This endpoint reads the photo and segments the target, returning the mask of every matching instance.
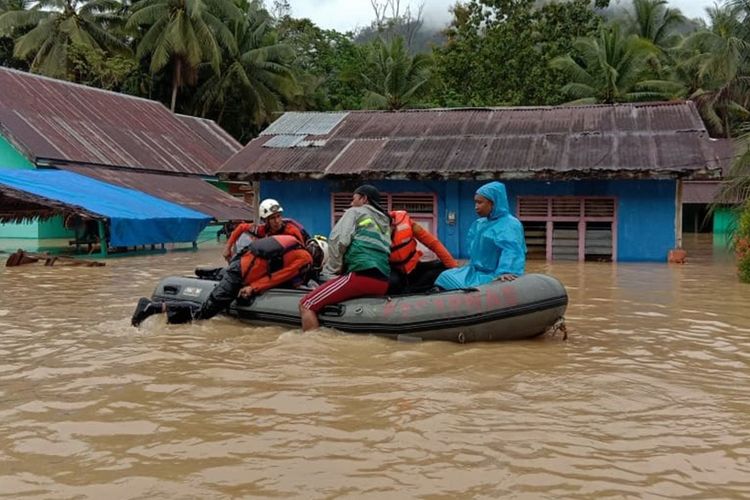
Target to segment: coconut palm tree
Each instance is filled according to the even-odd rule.
[[[694,79],[696,84],[688,96],[695,101],[704,119],[714,135],[728,137],[732,135],[732,122],[750,117],[750,61],[747,56],[750,52],[750,38],[746,18],[746,7],[726,5],[707,9],[710,19],[710,28],[691,34],[678,48],[680,66],[687,69],[684,73]]]
[[[572,104],[611,103],[629,101],[640,101],[670,99],[679,92],[681,86],[673,82],[649,79],[648,59],[659,50],[651,42],[636,35],[622,35],[618,24],[602,27],[596,37],[579,39],[573,44],[576,58],[569,55],[558,57],[551,61],[551,66],[566,75],[570,83],[563,86],[562,91],[573,98]]]
[[[4,34],[0,33],[0,66],[4,66],[28,70],[28,64],[13,57],[14,40],[22,35],[31,29],[30,27],[17,27],[14,29],[6,30]],[[24,0],[0,0],[0,17],[7,11],[25,10],[32,6],[32,2]]]
[[[729,171],[716,200],[719,205],[746,200],[750,200],[750,122],[738,127],[739,137],[733,141],[733,147],[735,154]]]
[[[174,112],[179,88],[186,84],[195,85],[197,78],[197,70],[200,63],[207,62],[216,73],[220,73],[221,55],[221,48],[225,47],[231,51],[236,51],[236,42],[225,22],[239,17],[240,11],[231,0],[141,0],[134,4],[127,26],[131,29],[141,28],[144,32],[138,43],[136,55],[139,59],[150,56],[150,71],[155,74],[170,64],[172,65],[172,85],[171,108]]]
[[[31,7],[34,2],[29,1],[25,0],[0,0],[0,15],[8,11],[22,10],[26,10],[27,8]]]
[[[649,41],[657,47],[663,50],[674,45],[680,39],[675,30],[686,19],[678,9],[668,8],[668,0],[633,0],[633,10],[627,14],[630,33],[635,34]]]
[[[16,9],[7,11],[0,16],[0,34],[12,35],[16,29],[30,28],[28,32],[15,39],[14,56],[20,59],[31,59],[31,70],[45,75],[62,78],[68,78],[70,67],[69,48],[74,44],[98,50],[123,52],[127,50],[124,42],[114,35],[110,29],[121,21],[120,14],[121,3],[116,0],[39,0],[31,9],[25,9],[22,1],[7,1],[7,5]]]
[[[299,90],[291,67],[294,55],[290,46],[278,42],[271,26],[272,20],[266,11],[253,2],[239,19],[231,23],[235,42],[225,55],[221,72],[214,75],[204,82],[198,90],[197,97],[201,114],[205,115],[211,110],[218,110],[217,122],[222,124],[229,102],[233,111],[244,119],[249,119],[254,129],[268,121],[273,113],[282,109],[283,103],[292,100]]]
[[[367,89],[363,102],[364,108],[397,110],[406,108],[413,104],[421,91],[423,91],[430,80],[430,71],[432,64],[432,58],[426,54],[409,55],[403,37],[396,37],[389,42],[385,42],[379,39],[373,45],[368,63],[369,71],[361,76]]]

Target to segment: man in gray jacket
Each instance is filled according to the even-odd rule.
[[[327,305],[363,296],[381,296],[387,294],[390,271],[389,261],[391,240],[390,231],[390,217],[387,212],[380,204],[380,192],[372,185],[362,185],[355,190],[352,197],[351,208],[347,209],[334,227],[328,240],[329,252],[328,259],[323,271],[323,276],[331,279],[302,298],[300,302],[300,310],[303,332],[319,327],[318,312]]]

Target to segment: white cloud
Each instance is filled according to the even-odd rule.
[[[374,18],[374,12],[371,5],[370,0],[290,0],[293,16],[299,18],[310,18],[314,23],[323,28],[336,30],[342,32],[368,26]],[[445,24],[449,22],[451,17],[449,9],[457,0],[424,0],[424,20],[430,24]],[[705,8],[715,5],[713,0],[670,0],[669,5],[680,9],[687,17],[705,17]],[[402,0],[402,9],[409,5],[415,10],[420,5],[420,0]],[[266,4],[271,4],[273,0],[266,0]]]

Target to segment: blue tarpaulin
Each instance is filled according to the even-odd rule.
[[[108,219],[109,241],[110,246],[131,246],[172,242],[190,242],[195,241],[199,233],[213,219],[209,215],[171,203],[139,191],[113,185],[67,171],[53,170],[0,170],[0,185],[73,206],[80,207]]]

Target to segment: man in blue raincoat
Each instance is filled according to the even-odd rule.
[[[499,182],[492,182],[482,186],[476,191],[474,199],[476,213],[480,217],[471,226],[468,234],[469,264],[442,272],[436,280],[435,285],[446,290],[466,288],[485,284],[497,279],[508,282],[525,273],[526,247],[522,223],[510,213],[505,186]]]

